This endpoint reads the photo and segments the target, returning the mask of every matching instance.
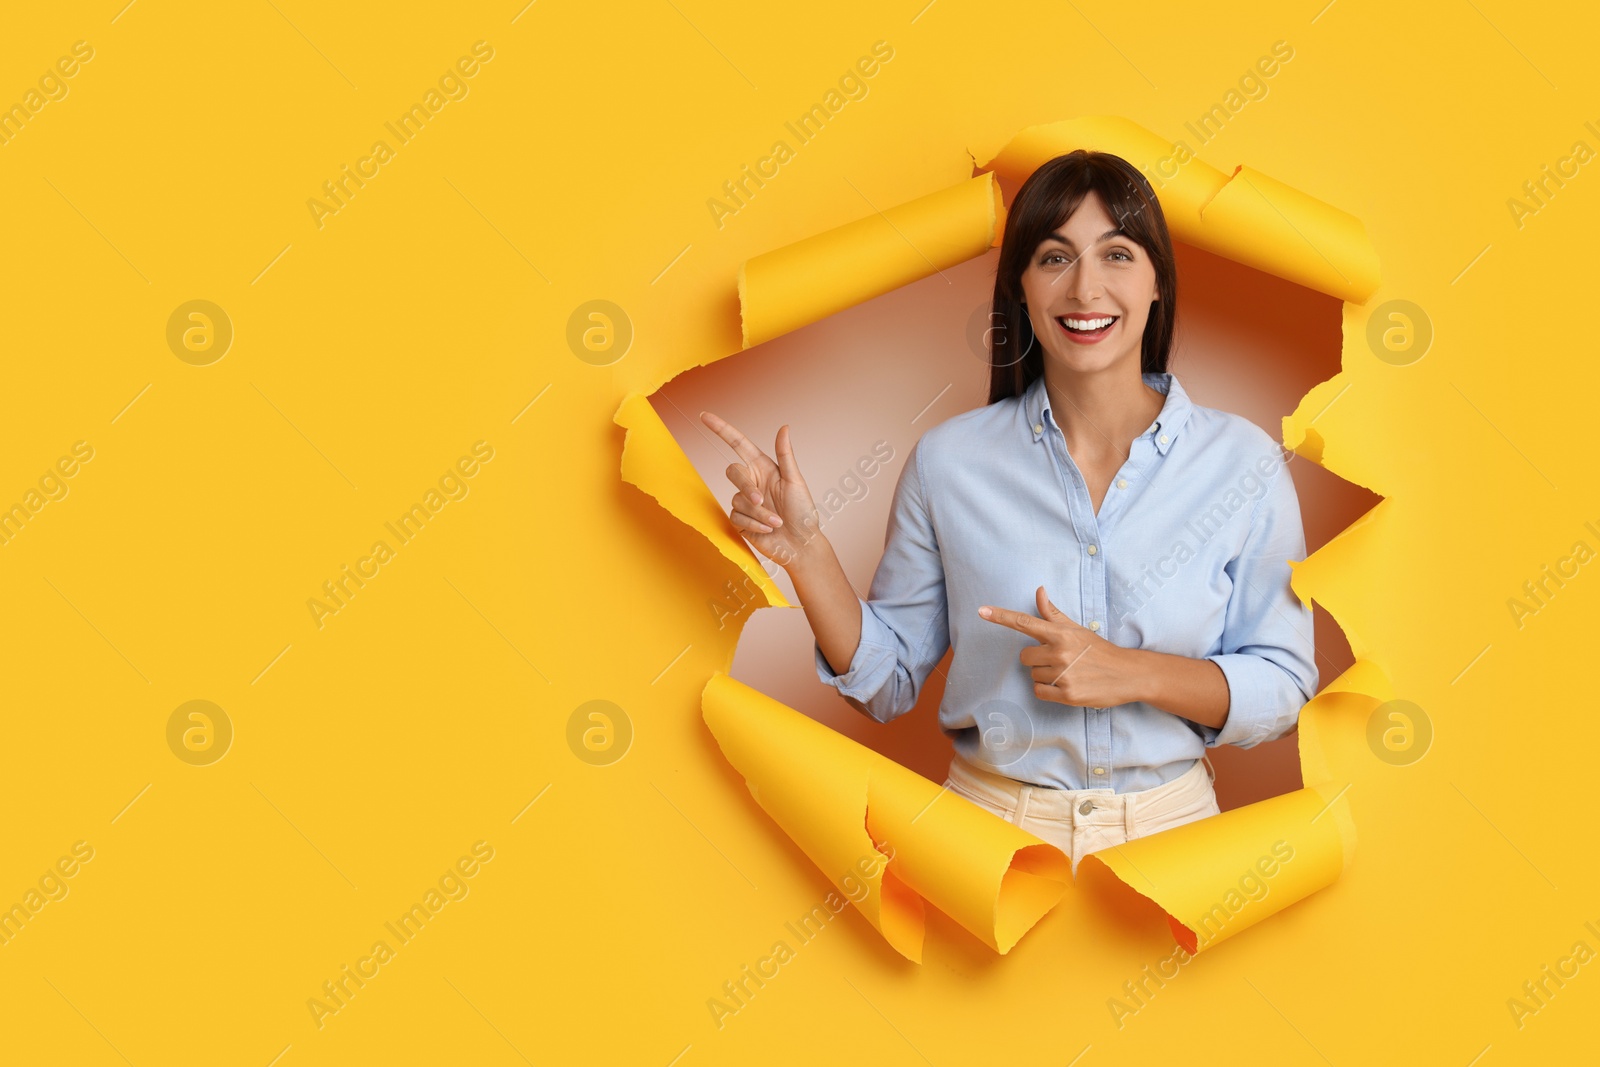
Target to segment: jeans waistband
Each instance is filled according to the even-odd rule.
[[[1146,790],[1116,793],[1109,788],[1070,790],[1034,785],[991,772],[973,764],[957,752],[950,766],[949,775],[951,781],[996,807],[1016,812],[1016,822],[1025,817],[1056,819],[1073,824],[1094,823],[1122,824],[1132,831],[1135,813],[1155,814],[1154,807],[1179,805],[1194,795],[1211,791],[1212,774],[1206,761],[1198,759],[1185,771],[1170,781]]]

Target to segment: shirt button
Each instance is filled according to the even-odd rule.
[[[1106,772],[1103,767],[1095,767],[1092,772],[1096,775],[1102,775]]]
[[[1087,548],[1088,554],[1093,555],[1097,553],[1097,545],[1091,544]]]
[[[1042,424],[1035,423],[1033,427],[1033,432],[1037,434],[1042,432],[1043,428]]]
[[[1086,799],[1080,804],[1079,809],[1080,814],[1088,815],[1093,810],[1094,806],[1092,801]]]
[[[1099,621],[1095,620],[1090,622],[1089,628],[1093,631],[1098,631],[1100,627]]]
[[[1164,444],[1167,443],[1168,439],[1167,435],[1160,435],[1158,439],[1160,443]]]
[[[1126,488],[1128,483],[1127,483],[1126,479],[1118,479],[1117,484],[1116,482],[1118,488]]]

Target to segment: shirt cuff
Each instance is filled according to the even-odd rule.
[[[1225,745],[1248,748],[1283,735],[1293,726],[1303,705],[1298,688],[1281,668],[1261,656],[1236,653],[1205,657],[1218,665],[1225,677],[1229,691],[1229,713],[1221,729],[1196,723],[1207,748]]]
[[[897,662],[895,639],[892,632],[857,596],[861,614],[861,638],[851,662],[844,673],[836,673],[814,639],[814,661],[819,681],[836,689],[851,706],[873,718],[885,722],[868,707],[868,702],[883,689]]]

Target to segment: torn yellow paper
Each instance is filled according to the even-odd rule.
[[[1185,240],[1178,232],[1179,220],[1192,229],[1198,226],[1202,208],[1227,184],[1227,175],[1194,157],[1180,165],[1169,162],[1175,146],[1144,127],[1122,116],[1099,116],[1070,119],[1026,128],[1017,133],[992,159],[979,165],[1020,186],[1038,168],[1053,158],[1079,148],[1109,152],[1127,160],[1148,177],[1155,189],[1173,237]]]
[[[621,478],[652,496],[671,514],[706,537],[722,555],[741,568],[757,586],[770,606],[791,607],[750,549],[647,399],[639,394],[629,394],[618,408],[612,420],[626,429],[621,465]]]
[[[1230,259],[1318,291],[1355,303],[1363,303],[1380,285],[1378,258],[1359,219],[1244,165],[1236,167],[1229,181],[1202,211],[1200,233],[1192,243]]]
[[[1181,143],[1170,142],[1134,122],[1118,116],[1092,116],[1031,127],[1020,132],[984,167],[1020,184],[1047,160],[1080,148],[1110,152],[1128,160],[1151,180],[1173,238],[1293,282],[1354,303],[1363,303],[1380,284],[1379,260],[1360,219],[1250,168],[1240,165],[1229,175],[1193,156]]]
[[[1338,796],[1318,788],[1305,788],[1088,854],[1082,862],[1100,861],[1123,881],[1166,911],[1173,934],[1188,953],[1194,954],[1240,932],[1337,880],[1347,861],[1340,831],[1332,811]]]
[[[1375,702],[1381,702],[1393,699],[1392,684],[1385,673],[1374,662],[1358,659],[1352,666],[1322,688],[1317,697],[1331,696],[1337,694],[1355,694]]]
[[[994,243],[1002,225],[1004,207],[994,176],[986,174],[750,259],[741,266],[738,279],[745,349],[985,253]]]
[[[1300,401],[1295,410],[1282,419],[1283,442],[1287,448],[1327,469],[1337,470],[1345,481],[1361,486],[1380,496],[1391,497],[1394,489],[1392,465],[1382,453],[1371,453],[1362,447],[1359,432],[1325,436],[1339,421],[1344,408],[1335,406],[1354,385],[1354,379],[1346,370],[1313,387]],[[1359,330],[1358,318],[1347,305],[1342,324],[1342,345],[1344,349],[1364,343],[1358,334],[1352,337],[1352,328]],[[1345,534],[1368,521],[1377,511],[1376,507],[1368,515],[1346,529]]]
[[[743,776],[756,801],[813,861],[842,889],[896,950],[921,963],[925,899],[1000,953],[1005,953],[1064,896],[1072,881],[1070,861],[1060,850],[906,768],[718,671],[702,691],[703,716],[726,758]],[[876,850],[890,858],[867,878],[868,894],[857,901],[842,881],[862,857]]]
[[[1362,659],[1358,648],[1358,659],[1353,666],[1324,687],[1301,711],[1298,725],[1299,751],[1302,779],[1308,787],[1313,785],[1336,792],[1345,788],[1349,783],[1335,780],[1330,769],[1367,756],[1367,724],[1369,716],[1380,705],[1394,698],[1392,686],[1386,675],[1375,663]],[[1337,821],[1348,854],[1354,851],[1355,828],[1346,803],[1342,800],[1329,812]]]
[[[1165,910],[1174,935],[1187,952],[1198,953],[1262,921],[1335,881],[1349,864],[1356,845],[1356,830],[1345,795],[1348,785],[1329,778],[1328,745],[1364,746],[1368,713],[1392,694],[1389,680],[1374,663],[1361,660],[1325,686],[1301,711],[1298,734],[1305,788],[1090,854],[1131,887]]]

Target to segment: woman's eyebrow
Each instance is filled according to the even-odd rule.
[[[1126,236],[1126,232],[1121,226],[1105,232],[1092,243],[1097,244],[1117,236]],[[1070,248],[1076,248],[1073,242],[1059,233],[1051,233],[1046,240],[1054,240]]]

